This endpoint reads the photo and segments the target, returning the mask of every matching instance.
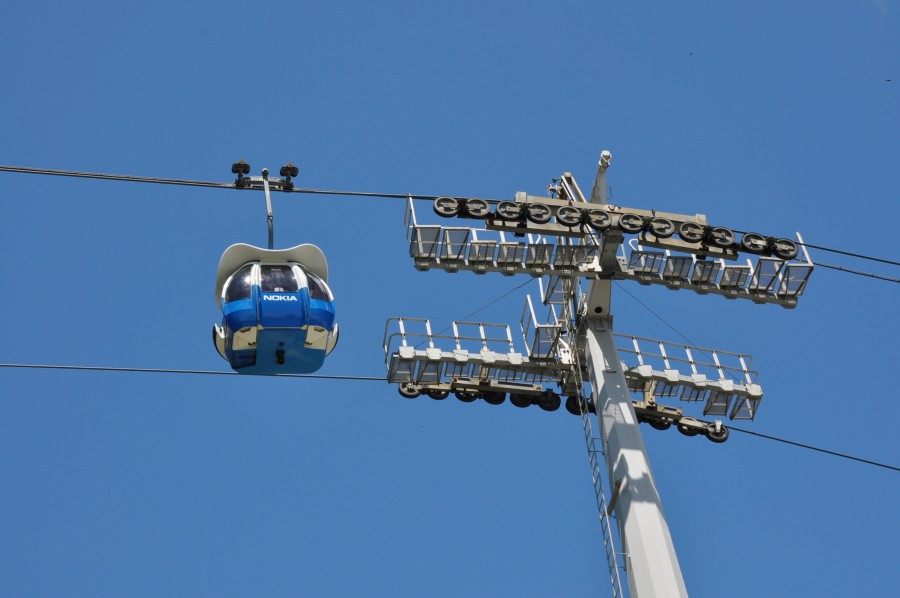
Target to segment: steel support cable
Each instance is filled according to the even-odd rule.
[[[50,169],[0,165],[0,172],[7,172],[94,179],[146,183],[243,190],[247,188],[238,188],[232,183],[228,183],[180,179],[137,176]],[[371,197],[395,199],[402,199],[433,200],[439,197],[445,197],[440,195],[425,195],[348,191],[318,189],[295,187],[289,191],[295,193]],[[465,200],[470,198],[457,197],[453,199]],[[498,200],[485,200],[492,204]]]
[[[153,368],[114,367],[63,365],[0,363],[0,368],[37,369],[108,372],[181,374],[239,376],[250,378],[235,372],[228,372],[209,370],[188,370]],[[893,466],[805,444],[729,426],[729,429],[811,450],[876,466],[900,472],[900,467]],[[387,381],[387,377],[336,375],[302,374],[282,374],[266,377],[273,378],[298,378],[357,381]]]
[[[900,471],[900,468],[883,464],[820,448],[775,437],[738,428],[728,424],[728,429],[797,446],[804,448],[877,466],[896,471]],[[690,344],[695,346],[697,345],[668,322],[661,316],[616,282],[616,284],[634,300]],[[733,372],[727,371],[728,375],[737,383],[741,383],[741,381]],[[701,349],[701,353],[711,359],[710,355]],[[822,263],[817,265],[824,266]]]
[[[660,315],[644,303],[617,281],[614,281],[617,287],[619,288],[628,295],[641,306],[653,315],[673,331],[690,345],[699,349],[700,349],[699,344],[690,339],[671,324]],[[708,358],[712,360],[712,356],[701,349],[701,352]]]
[[[814,262],[814,266],[822,267],[835,270],[860,276],[863,276],[894,283],[900,283],[900,279],[888,277],[871,273],[855,270],[833,265],[826,264],[818,262]]]
[[[6,172],[43,175],[147,183],[243,190],[230,183],[169,178],[137,176],[53,169],[0,165],[0,172]],[[397,199],[435,200],[440,197],[450,197],[462,201],[479,198],[438,195],[426,195],[351,191],[319,189],[295,187],[289,191],[293,193],[351,196]],[[900,266],[899,262],[807,243],[797,243],[799,245],[818,250],[874,261],[891,265]],[[503,200],[483,199],[488,203],[496,204]],[[747,234],[745,230],[731,229],[740,234]]]
[[[65,365],[31,364],[22,364],[0,363],[0,368],[42,369],[61,370],[95,371],[112,372],[149,373],[189,374],[210,375],[241,376],[238,372],[232,372],[209,370],[187,370],[152,368],[112,367]],[[277,378],[296,378],[367,381],[386,381],[387,377],[334,375],[305,374],[278,374],[270,376]]]
[[[813,249],[844,255],[848,256],[887,264],[891,265],[900,266],[900,262],[885,259],[836,249],[826,247],[798,241],[791,241],[798,245]],[[733,232],[744,235],[750,231],[746,231],[735,229],[731,229]]]
[[[69,177],[149,183],[218,188],[236,188],[230,183],[225,183],[179,179],[135,176],[62,170],[47,169],[0,165],[0,171],[19,173]]]
[[[700,351],[701,354],[711,361],[715,361],[713,357],[696,343],[681,332],[656,312],[640,300],[620,284],[618,282],[614,283],[635,301],[667,326],[672,330],[690,345]],[[724,371],[736,384],[743,384],[743,381],[729,369]]]
[[[13,172],[23,174],[33,174],[129,182],[136,183],[151,183],[163,185],[179,185],[191,187],[204,187],[216,189],[230,189],[243,190],[247,188],[236,187],[233,183],[221,183],[213,181],[197,181],[185,179],[176,179],[95,172],[85,172],[74,170],[61,170],[46,168],[31,168],[24,166],[16,166],[0,165],[0,172]],[[335,189],[313,189],[301,187],[296,187],[290,190],[293,193],[303,193],[313,195],[340,195],[348,197],[373,197],[389,199],[409,199],[434,200],[440,197],[449,197],[442,195],[415,195],[408,193],[381,193],[370,191],[343,191]],[[896,266],[900,266],[899,262],[807,243],[797,243],[805,247]],[[891,282],[900,282],[898,279],[827,264],[816,263],[817,266]],[[465,197],[452,197],[457,200],[464,201],[477,198]],[[484,199],[487,203],[496,204],[502,200]],[[738,233],[745,235],[747,231],[733,230]]]
[[[900,262],[850,252],[814,245],[807,243],[798,243],[796,244],[822,251],[830,252],[848,256],[887,264],[896,266],[900,266]]]
[[[475,315],[500,301],[534,280],[529,279],[500,296],[486,304],[463,317],[461,320],[457,320],[457,322],[466,322],[470,318]],[[448,331],[452,326],[446,326],[446,327],[434,334],[434,336],[439,336]],[[418,348],[423,345],[426,341],[423,341],[414,347]]]
[[[780,438],[746,430],[729,425],[728,429],[800,447],[873,465],[900,472],[900,468],[832,451],[801,443],[795,442]],[[690,344],[697,345],[653,310],[620,285],[616,284],[621,288],[638,303],[661,321]],[[741,382],[735,375],[730,372],[728,373],[736,382]],[[706,352],[701,350],[701,352],[709,358],[711,358]]]
[[[811,450],[831,455],[872,465],[895,471],[900,472],[900,467],[893,466],[829,450],[802,443],[796,442],[773,436],[750,431],[732,426],[728,426],[729,429],[747,434]]]

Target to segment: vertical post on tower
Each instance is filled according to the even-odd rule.
[[[687,592],[659,496],[650,468],[645,446],[614,340],[611,315],[584,317],[583,342],[588,373],[601,430],[603,446],[611,488],[619,488],[614,508],[626,559],[627,580],[632,598],[660,597],[687,598]]]

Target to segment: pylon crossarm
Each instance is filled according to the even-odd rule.
[[[733,420],[754,419],[763,396],[763,390],[757,382],[758,373],[748,368],[753,359],[748,355],[733,353],[620,334],[614,334],[619,353],[623,361],[624,372],[630,391],[644,393],[656,399],[668,399],[679,400],[684,403],[703,405],[703,415],[728,416]]]
[[[779,259],[760,257],[755,260],[747,259],[743,264],[730,264],[721,258],[709,260],[692,255],[675,254],[670,250],[663,251],[648,249],[641,243],[621,245],[618,257],[622,266],[617,276],[624,279],[634,280],[643,285],[662,285],[672,290],[691,290],[699,294],[717,294],[729,299],[747,299],[757,303],[772,303],[787,308],[797,307],[799,297],[804,291],[814,267],[811,261],[794,260],[786,261]],[[592,268],[587,266],[583,271],[590,272]]]
[[[587,376],[583,352],[573,349],[577,332],[564,330],[561,325],[543,326],[523,318],[523,335],[532,339],[529,350],[519,351],[507,325],[472,322],[453,322],[453,334],[432,334],[429,320],[412,318],[391,318],[386,327],[384,344],[389,383],[401,385],[410,392],[487,392],[532,395],[555,392],[567,396],[578,396],[580,381]],[[764,397],[762,387],[756,382],[757,372],[749,368],[751,356],[626,335],[615,334],[621,370],[628,390],[642,398],[634,403],[639,419],[657,429],[666,429],[675,423],[682,432],[708,433],[709,425],[717,425],[684,413],[688,407],[697,406],[705,417],[727,417],[732,420],[753,420]],[[528,297],[526,313],[534,311]],[[678,401],[678,407],[659,402]],[[478,332],[466,333],[467,328]]]
[[[497,208],[503,214],[504,203],[519,207],[508,209],[525,214],[540,199],[545,202],[539,220],[547,219],[556,209],[557,219],[571,217],[570,225],[540,225],[536,228],[524,215],[510,221],[495,217],[465,217],[461,224],[478,223],[484,226],[445,226],[434,224],[421,224],[415,213],[414,200],[408,200],[405,221],[410,256],[418,270],[442,269],[449,272],[470,271],[480,274],[498,272],[505,275],[526,274],[533,276],[551,275],[560,278],[582,277],[599,280],[602,287],[614,279],[634,280],[642,284],[662,285],[672,290],[691,290],[700,294],[712,294],[793,308],[805,290],[814,266],[807,252],[797,250],[803,244],[798,233],[797,242],[749,233],[738,243],[733,232],[725,228],[707,226],[703,215],[685,216],[638,210],[623,212],[614,206],[607,206],[603,213],[611,216],[608,222],[596,223],[583,210],[600,209],[575,206],[592,204],[518,194],[520,202],[500,202]],[[696,227],[675,238],[672,231],[686,223]],[[577,214],[559,212],[563,208],[574,210]],[[742,253],[752,256],[741,262]],[[626,242],[628,234],[638,235]]]
[[[555,356],[542,359],[519,351],[508,325],[473,322],[453,322],[453,334],[431,334],[429,320],[412,318],[392,318],[387,321],[383,343],[389,383],[412,385],[421,390],[470,390],[471,385],[489,386],[499,384],[524,385],[521,389],[513,388],[505,391],[521,390],[529,393],[535,390],[532,385],[544,382],[556,382],[560,375]],[[418,324],[419,331],[410,330],[410,323]],[[476,329],[476,334],[466,331]]]

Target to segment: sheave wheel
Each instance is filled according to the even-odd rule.
[[[702,240],[704,232],[704,227],[701,225],[694,222],[682,222],[678,228],[678,233],[681,239],[690,243],[697,243]]]
[[[528,204],[526,213],[527,219],[536,224],[545,224],[549,222],[552,216],[552,212],[549,207],[543,204],[534,203],[532,204]]]
[[[723,248],[729,247],[734,244],[735,238],[733,231],[723,227],[713,227],[710,231],[709,235],[711,243],[716,246]]]
[[[561,405],[561,399],[559,395],[553,392],[545,392],[539,399],[537,403],[540,408],[546,411],[556,411]]]
[[[506,397],[505,393],[493,391],[490,391],[482,393],[482,397],[484,401],[492,405],[499,405],[504,402]]]
[[[511,221],[520,219],[523,214],[523,208],[521,204],[510,201],[501,201],[496,208],[496,215],[503,220]]]
[[[520,394],[510,394],[509,399],[512,404],[517,407],[521,408],[525,408],[529,407],[532,403],[531,399],[528,395]]]
[[[796,243],[788,239],[782,239],[776,239],[773,243],[773,253],[782,260],[790,260],[795,258],[799,253],[799,248]]]
[[[677,428],[679,432],[686,436],[691,437],[698,435],[699,431],[693,428],[688,427],[682,424],[677,424]]]
[[[458,215],[461,207],[459,201],[453,198],[447,197],[441,197],[434,199],[433,208],[436,214],[443,217],[450,218]]]
[[[649,224],[649,229],[652,234],[658,238],[662,239],[671,237],[675,232],[675,225],[671,220],[664,218],[653,218]]]
[[[643,228],[643,218],[635,214],[626,213],[621,215],[619,218],[619,228],[628,233],[639,233]]]
[[[472,198],[465,201],[465,211],[468,216],[474,218],[479,218],[479,219],[488,217],[490,213],[490,206],[484,199]]]
[[[720,430],[717,432],[715,430],[715,425],[711,424],[707,430],[706,434],[708,439],[716,443],[723,443],[728,439],[729,435],[729,429],[724,426],[720,426]]]
[[[410,399],[416,398],[421,395],[421,391],[415,384],[407,382],[398,384],[398,392],[404,397]]]
[[[427,389],[426,394],[431,398],[437,400],[442,400],[446,399],[449,395],[449,391],[445,390],[433,389]]]
[[[751,232],[743,235],[741,242],[741,247],[747,252],[755,254],[765,254],[768,244],[767,238],[760,234]]]
[[[587,222],[590,227],[600,232],[607,230],[611,225],[611,218],[608,212],[601,210],[593,210],[588,213]]]
[[[478,397],[477,393],[470,391],[459,390],[454,392],[455,397],[463,402],[469,403],[475,401]]]
[[[568,227],[574,227],[581,223],[582,215],[579,209],[569,206],[563,206],[558,209],[556,217],[559,224]]]

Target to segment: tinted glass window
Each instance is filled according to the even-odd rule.
[[[241,299],[246,299],[251,297],[252,269],[253,265],[249,264],[241,268],[232,278],[225,291],[225,301],[229,302]]]
[[[323,281],[314,275],[307,272],[306,274],[308,282],[309,292],[310,299],[330,300],[327,287]]]
[[[298,283],[290,266],[261,266],[261,289],[265,292],[296,292],[299,288]]]

